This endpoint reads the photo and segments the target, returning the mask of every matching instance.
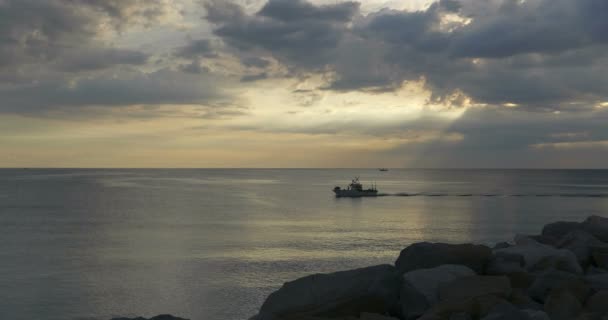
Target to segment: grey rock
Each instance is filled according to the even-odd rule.
[[[556,222],[545,225],[542,230],[542,235],[545,236],[551,237],[556,239],[560,239],[567,234],[574,230],[582,229],[581,223],[575,222],[569,222],[559,221],[561,222]]]
[[[498,304],[507,303],[509,302],[504,299],[490,294],[481,296],[471,299],[465,299],[445,300],[441,301],[436,305],[430,309],[421,317],[417,320],[445,319],[449,319],[450,316],[455,313],[461,313],[463,312],[469,314],[474,319],[478,319],[488,314],[488,312]]]
[[[483,320],[529,320],[528,314],[524,312],[512,305],[507,303],[498,304],[493,308],[490,311],[486,316],[481,319]]]
[[[599,268],[608,269],[608,245],[602,243],[602,245],[595,245],[590,248],[592,260]]]
[[[454,301],[474,299],[474,298],[487,295],[492,295],[503,298],[507,298],[511,293],[511,287],[509,279],[504,276],[470,276],[468,277],[462,277],[441,286],[439,290],[439,296],[440,300]]]
[[[511,246],[512,245],[507,242],[502,242],[495,244],[495,246],[491,249],[500,249],[507,248]]]
[[[400,298],[401,311],[403,316],[407,319],[415,318],[421,316],[430,307],[438,302],[439,298],[439,287],[456,279],[463,277],[475,275],[475,272],[466,266],[456,265],[443,265],[438,267],[426,269],[420,269],[408,272],[403,275],[403,281]]]
[[[398,320],[398,319],[393,317],[377,314],[364,312],[364,313],[361,314],[359,318],[361,320]]]
[[[569,291],[564,289],[559,289],[557,290],[553,290],[549,295],[544,306],[545,311],[549,316],[553,320],[566,320],[575,319],[577,315],[581,314],[582,308],[581,302]]]
[[[511,254],[523,256],[526,270],[532,270],[537,268],[539,263],[545,261],[549,261],[551,265],[558,265],[567,271],[575,273],[582,273],[582,269],[575,255],[571,251],[563,249],[557,249],[547,245],[541,244],[529,238],[523,238],[518,240],[527,239],[524,241],[519,241],[517,245],[503,249],[495,250],[495,254]]]
[[[588,275],[592,275],[603,274],[608,273],[608,270],[602,268],[598,268],[593,266],[591,266],[587,269],[586,274]]]
[[[472,269],[477,273],[482,273],[485,266],[491,258],[492,253],[489,247],[482,245],[462,244],[458,245],[441,243],[420,242],[412,245],[402,250],[395,264],[398,270],[403,273],[419,269],[436,267],[441,265],[450,264],[463,265]]]
[[[162,314],[164,315],[159,315],[148,319],[148,318],[139,317],[133,318],[120,317],[118,318],[112,318],[112,320],[190,320],[166,314]]]
[[[272,293],[266,300],[262,306],[257,320],[268,320],[286,316],[308,315],[313,316],[357,316],[362,312],[366,312],[384,314],[397,303],[401,282],[400,277],[395,268],[388,264],[328,274],[317,274],[301,278],[294,281],[285,283],[280,289]]]
[[[585,276],[585,281],[595,290],[600,291],[604,290],[608,290],[608,273],[604,273],[600,274],[596,274],[590,275]]]
[[[515,254],[504,252],[498,251],[490,260],[487,265],[485,273],[489,275],[501,275],[519,272],[525,272],[524,267],[525,263],[523,255],[519,254]]]
[[[465,312],[459,312],[451,314],[449,320],[472,320],[472,316]]]
[[[533,300],[524,290],[520,289],[514,289],[510,297],[509,301],[520,309],[535,310],[543,310],[543,305]]]
[[[581,225],[583,229],[591,234],[600,240],[604,242],[608,242],[608,218],[598,216],[594,215],[587,218]]]
[[[524,309],[523,312],[525,312],[530,320],[551,320],[547,313],[543,311],[539,310],[529,309]]]
[[[552,270],[542,274],[537,277],[528,292],[533,299],[541,302],[545,302],[549,294],[554,290],[565,289],[571,292],[580,302],[584,301],[590,292],[590,287],[582,277],[574,274],[556,270]]]
[[[570,250],[575,254],[580,264],[584,266],[589,264],[592,254],[592,249],[602,247],[603,243],[595,237],[589,233],[585,231],[581,230],[574,230],[564,236],[557,244],[557,248]]]
[[[601,314],[608,314],[608,290],[603,290],[605,291],[600,291],[591,296],[587,301],[584,308],[586,312],[596,313]]]

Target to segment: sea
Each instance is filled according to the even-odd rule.
[[[608,170],[436,170],[392,169],[386,172],[372,169],[4,169],[0,173],[0,319],[22,320],[105,320],[120,316],[152,316],[166,313],[194,320],[243,320],[255,315],[267,295],[286,282],[312,273],[329,272],[394,262],[402,249],[415,242],[477,243],[490,245],[511,239],[517,234],[538,234],[544,224],[559,220],[581,221],[590,215],[608,216]],[[373,198],[335,198],[331,190],[335,186],[346,186],[356,176],[365,185],[376,184],[381,196]]]

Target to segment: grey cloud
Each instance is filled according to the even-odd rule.
[[[25,114],[43,113],[58,110],[86,106],[99,106],[118,107],[131,105],[194,104],[206,105],[228,100],[229,96],[218,89],[222,81],[218,77],[185,74],[185,73],[165,69],[151,73],[142,73],[138,71],[123,71],[119,73],[114,72],[97,76],[93,78],[76,79],[69,81],[54,82],[50,81],[26,86],[1,89],[0,94],[3,98],[3,102],[0,111]]]
[[[258,13],[259,16],[263,16],[287,22],[292,22],[302,20],[328,20],[349,22],[359,9],[359,3],[353,2],[345,2],[332,5],[326,5],[316,6],[304,0],[269,0],[263,8]]]
[[[267,73],[260,73],[258,74],[250,75],[246,75],[241,78],[241,82],[252,82],[265,79],[269,78]]]
[[[319,68],[328,62],[332,61],[331,50],[337,47],[347,28],[347,23],[359,11],[359,4],[351,2],[347,3],[317,7],[301,0],[290,2],[283,0],[274,0],[267,3],[260,11],[253,15],[246,15],[242,8],[230,2],[224,1],[214,1],[206,3],[207,19],[215,25],[214,33],[240,51],[255,49],[267,50],[282,60],[312,68]]]
[[[98,35],[106,30],[120,31],[133,24],[149,24],[154,22],[156,17],[165,14],[167,4],[161,1],[121,0],[53,0],[42,1],[32,0],[4,0],[0,5],[0,69],[24,63],[45,63],[58,59],[75,48],[86,47],[103,47],[94,43]]]
[[[215,48],[211,40],[207,39],[200,39],[198,40],[192,40],[186,45],[177,49],[175,55],[178,57],[189,59],[206,58],[214,58],[218,56]]]
[[[433,4],[425,10],[413,12],[386,9],[363,16],[358,13],[357,4],[348,2],[332,6],[317,6],[303,0],[293,2],[272,0],[255,14],[246,14],[242,8],[229,2],[208,5],[209,19],[215,26],[214,32],[238,53],[253,49],[262,50],[293,70],[304,72],[333,72],[335,79],[326,89],[343,91],[356,90],[390,91],[400,86],[402,81],[418,81],[424,78],[427,88],[433,92],[433,100],[447,100],[455,93],[462,92],[478,103],[494,104],[517,103],[524,109],[555,110],[592,107],[596,102],[608,100],[608,73],[605,66],[608,49],[608,4],[598,0],[531,0],[527,1],[499,0],[478,1],[470,0],[443,0]],[[443,19],[448,12],[472,20],[467,24],[453,24],[450,30],[442,29]]]
[[[241,63],[245,66],[248,67],[265,68],[270,65],[270,61],[267,60],[262,58],[256,57],[246,57],[241,59]]]
[[[143,53],[139,51],[133,50],[110,48],[88,48],[81,50],[67,52],[60,62],[60,69],[66,71],[73,71],[96,70],[108,68],[117,65],[144,65],[149,60],[149,55]]]

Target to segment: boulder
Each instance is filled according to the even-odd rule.
[[[574,274],[556,270],[551,270],[539,275],[529,289],[528,292],[533,299],[541,302],[545,302],[548,296],[553,290],[564,289],[571,292],[581,303],[584,301],[590,292],[590,287],[582,277]]]
[[[540,310],[524,309],[523,312],[525,312],[530,320],[551,320],[549,316],[548,316],[546,312]]]
[[[585,280],[590,287],[597,291],[608,290],[608,273],[603,273],[599,274],[594,274],[585,276]]]
[[[472,318],[468,313],[464,312],[458,312],[450,315],[449,320],[472,320]]]
[[[602,245],[597,245],[591,246],[590,250],[592,259],[596,266],[600,267],[598,268],[608,269],[608,245],[602,243]]]
[[[557,249],[547,245],[541,244],[531,239],[529,240],[508,248],[495,250],[495,254],[510,254],[523,256],[524,261],[524,265],[527,270],[538,269],[537,263],[545,261],[549,261],[551,265],[558,265],[566,271],[577,273],[582,273],[582,269],[575,255],[571,251],[563,249]]]
[[[601,241],[608,243],[608,218],[607,218],[594,215],[587,218],[581,225],[583,229]]]
[[[549,316],[553,320],[567,320],[574,319],[580,314],[582,310],[582,306],[580,301],[568,290],[564,289],[559,289],[557,290],[553,290],[548,296],[544,306],[544,310]]]
[[[377,314],[364,312],[364,313],[361,314],[359,318],[361,320],[398,320],[398,319],[393,317]]]
[[[450,264],[463,265],[472,269],[477,273],[482,273],[486,264],[490,260],[492,253],[489,247],[482,245],[463,244],[457,245],[452,244],[423,242],[411,245],[402,250],[395,264],[398,270],[403,273],[419,269],[436,267],[441,265]]]
[[[514,289],[509,299],[509,301],[520,309],[537,310],[543,310],[543,305],[533,300],[526,292],[521,289]]]
[[[112,320],[190,320],[166,314],[162,314],[164,315],[159,315],[148,319],[148,318],[139,317],[133,318],[120,317],[118,318],[112,318]]]
[[[486,267],[485,274],[492,275],[501,275],[519,272],[525,272],[524,267],[525,263],[523,255],[519,254],[513,254],[499,251],[491,258]]]
[[[588,268],[586,272],[587,275],[592,275],[608,273],[608,270],[592,266]]]
[[[580,229],[582,228],[581,223],[575,222],[569,222],[559,221],[561,222],[556,222],[545,225],[542,230],[542,235],[553,238],[558,240],[570,232],[574,230]]]
[[[580,265],[584,266],[588,265],[591,259],[593,249],[598,248],[604,247],[604,246],[602,242],[592,235],[585,231],[581,230],[573,230],[561,238],[561,239],[556,245],[557,248],[569,250],[574,253],[578,260]]]
[[[447,300],[441,301],[430,309],[421,317],[417,320],[428,320],[443,319],[441,320],[449,319],[454,313],[465,313],[470,315],[474,319],[478,319],[486,315],[496,304],[508,303],[505,299],[492,295],[484,295],[472,299],[464,300],[461,299],[457,300]]]
[[[528,314],[520,310],[514,306],[508,303],[501,303],[494,306],[486,316],[481,319],[484,320],[529,320]]]
[[[441,286],[439,290],[439,296],[440,300],[454,301],[463,300],[468,300],[487,295],[492,295],[503,298],[507,298],[511,293],[511,287],[509,279],[504,276],[469,276],[467,277],[462,277]]]
[[[599,314],[608,314],[608,290],[604,290],[596,293],[589,298],[586,303],[584,308],[586,312],[594,313]]]
[[[466,266],[456,265],[445,265],[428,269],[420,269],[408,272],[403,275],[403,279],[400,300],[402,316],[406,319],[415,318],[421,316],[430,307],[438,302],[439,296],[439,287],[458,278],[475,275],[475,272]]]
[[[262,306],[257,319],[262,320],[277,319],[301,315],[338,317],[357,316],[363,312],[384,314],[397,303],[401,282],[400,276],[394,267],[389,265],[376,266],[327,274],[318,274],[307,276],[285,284],[278,290],[270,294]]]

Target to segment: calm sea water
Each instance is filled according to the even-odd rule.
[[[538,233],[543,224],[557,220],[581,220],[592,214],[608,216],[608,171],[444,170],[327,170],[0,170],[0,319],[108,319],[113,316],[152,316],[163,312],[193,319],[238,320],[254,315],[266,296],[286,281],[315,272],[328,272],[394,261],[403,247],[418,241],[471,242],[490,244],[512,238],[515,233]],[[335,199],[330,191],[333,186],[346,184],[353,176],[360,176],[363,183],[375,181],[385,197],[358,199]]]

